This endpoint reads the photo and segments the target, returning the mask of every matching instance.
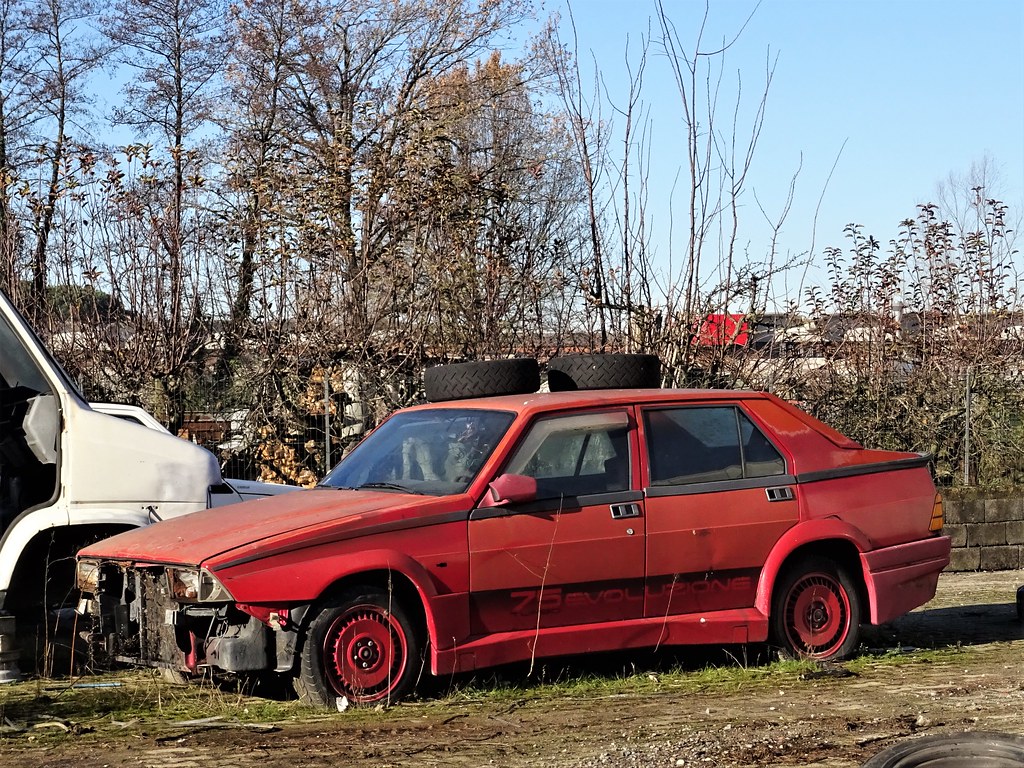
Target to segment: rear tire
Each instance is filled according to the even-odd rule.
[[[313,705],[334,708],[343,697],[351,705],[369,705],[394,702],[409,694],[414,688],[420,670],[421,641],[405,610],[386,592],[372,587],[348,591],[325,603],[309,625],[299,660],[299,670],[294,682],[295,691],[302,700]]]
[[[820,660],[840,660],[850,655],[858,645],[862,615],[861,600],[856,581],[847,568],[823,557],[815,556],[802,559],[788,568],[775,584],[770,622],[772,640],[787,657]]]
[[[555,357],[550,360],[547,367],[549,390],[554,391],[564,391],[627,388],[659,388],[661,383],[660,362],[656,355],[642,354],[583,354]]]

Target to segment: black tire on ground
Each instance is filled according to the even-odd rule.
[[[388,704],[401,699],[414,689],[421,667],[421,639],[404,608],[383,590],[368,587],[348,591],[324,603],[309,625],[299,657],[299,668],[292,685],[301,700],[314,705],[335,708],[343,697],[349,705]]]
[[[806,658],[818,660],[839,660],[851,655],[858,645],[862,618],[861,599],[856,580],[846,567],[820,556],[808,556],[788,566],[778,579],[773,592],[771,614],[769,618],[770,640],[785,655],[792,658]]]
[[[969,766],[973,768],[1011,768],[1024,765],[1024,736],[991,732],[968,732],[933,735],[901,742],[882,751],[863,764],[863,768],[959,768]]]
[[[646,354],[582,354],[555,357],[550,360],[547,367],[549,390],[556,391],[625,388],[659,388],[661,383],[661,368],[658,356]]]
[[[475,397],[527,394],[536,392],[540,385],[539,365],[535,359],[518,358],[512,359],[461,363],[436,366],[426,369],[424,377],[425,393],[428,401],[437,402]]]

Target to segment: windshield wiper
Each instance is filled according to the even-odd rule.
[[[390,482],[368,482],[357,487],[356,490],[371,489],[376,489],[393,490],[405,493],[420,495],[425,495],[420,492],[413,490],[405,486]]]

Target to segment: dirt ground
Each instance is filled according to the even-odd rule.
[[[651,669],[653,692],[513,699],[493,696],[408,704],[380,713],[315,715],[260,726],[208,727],[220,723],[177,723],[140,729],[129,723],[115,723],[56,740],[18,734],[0,738],[0,767],[40,766],[192,768],[238,766],[405,766],[453,768],[484,765],[624,768],[629,767],[858,766],[885,747],[917,735],[967,731],[996,731],[1024,735],[1024,627],[1017,621],[1013,601],[1016,586],[1024,583],[1024,571],[978,574],[943,574],[935,601],[888,626],[866,630],[860,663],[724,686],[709,685],[702,693],[659,688],[657,661]],[[946,648],[935,655],[917,649]]]

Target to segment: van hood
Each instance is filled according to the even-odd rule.
[[[81,558],[128,561],[141,564],[201,565],[214,558],[231,553],[250,556],[271,545],[277,551],[293,542],[297,547],[313,538],[351,538],[379,532],[381,526],[399,525],[406,527],[431,524],[438,517],[471,508],[467,496],[430,497],[385,491],[326,489],[315,489],[200,511],[126,532],[85,547],[78,553]]]

